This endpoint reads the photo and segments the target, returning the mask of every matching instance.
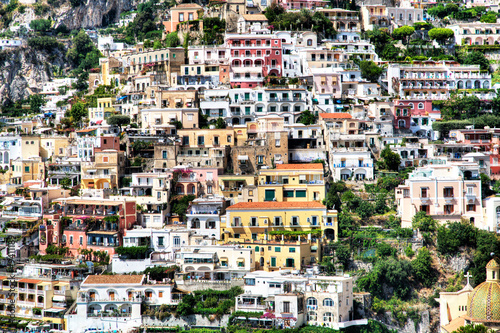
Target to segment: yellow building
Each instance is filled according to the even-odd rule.
[[[45,137],[41,138],[40,145],[40,156],[45,160],[46,160],[52,157],[53,162],[57,157],[65,157],[67,152],[67,148],[69,145],[69,141],[67,137]]]
[[[70,301],[76,298],[77,290],[78,290],[70,280],[52,280],[45,278],[41,279],[23,278],[17,278],[14,285],[15,311],[15,316],[19,318],[24,318],[41,320],[51,323],[51,327],[58,329],[64,329],[64,314]],[[0,290],[0,315],[9,316],[7,308],[10,303],[8,296],[10,289],[10,282],[8,277],[4,276],[0,276],[1,283]]]
[[[118,113],[113,105],[115,101],[115,97],[106,97],[102,98],[97,98],[97,107],[89,108],[89,119],[91,123],[101,124],[105,119]]]
[[[337,213],[335,210],[329,211],[323,204],[313,201],[305,202],[240,202],[227,208],[226,212],[226,221],[221,230],[225,238],[233,238],[242,240],[264,240],[275,231],[279,230],[298,231],[304,231],[321,230],[321,234],[326,238],[332,240],[336,240],[338,232]]]
[[[19,184],[21,185],[28,181],[35,180],[44,180],[45,176],[45,165],[42,161],[40,157],[34,157],[33,158],[12,160],[11,165],[11,175],[10,182],[14,184]]]
[[[225,197],[231,199],[235,203],[241,202],[256,201],[257,193],[257,188],[255,185],[255,175],[219,175],[218,178],[220,192],[219,193]]]
[[[281,202],[322,201],[325,197],[325,188],[323,164],[319,163],[312,163],[310,164],[280,164],[276,165],[276,169],[260,169],[258,179],[258,202],[273,201]]]
[[[309,265],[318,262],[321,258],[321,246],[323,242],[329,240],[333,241],[337,240],[338,229],[337,212],[327,210],[326,206],[314,201],[308,202],[240,202],[226,209],[226,221],[222,225],[221,230],[223,241],[227,243],[235,243],[254,249],[260,269],[271,271],[286,267],[300,270],[305,265]]]
[[[95,150],[95,162],[82,162],[82,184],[81,182],[82,189],[117,189],[120,176],[122,173],[122,167],[125,162],[125,152],[112,149]]]
[[[40,140],[41,140],[40,136],[22,136],[21,141],[21,146],[22,158],[24,159],[28,159],[36,156],[36,157],[40,156]]]

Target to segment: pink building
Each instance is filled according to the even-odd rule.
[[[409,129],[411,124],[411,116],[423,116],[425,115],[430,116],[433,114],[440,114],[440,110],[433,110],[432,104],[432,100],[396,100],[394,103],[394,124],[395,128],[402,129]]]
[[[48,245],[64,246],[69,247],[71,257],[77,257],[83,249],[90,249],[94,251],[106,251],[111,257],[115,252],[115,247],[122,245],[122,238],[124,231],[132,228],[137,221],[135,201],[115,200],[96,198],[70,198],[66,199],[59,199],[53,207],[54,211],[50,214],[44,215],[44,223],[39,229],[40,241],[39,251],[44,254]]]
[[[231,86],[241,88],[251,88],[263,85],[265,76],[274,76],[278,77],[282,76],[282,49],[281,40],[274,35],[270,34],[226,34],[226,43],[229,51],[230,69],[230,80]]]
[[[178,166],[167,172],[167,178],[171,179],[173,178],[175,182],[175,188],[174,190],[177,195],[186,195],[191,194],[197,196],[197,197],[203,194],[207,194],[209,195],[218,193],[218,168],[193,168],[185,166]]]
[[[184,22],[197,20],[199,11],[203,12],[203,8],[200,5],[192,3],[188,3],[184,4],[180,4],[170,9],[170,21],[164,21],[163,23],[165,27],[165,31],[168,33],[177,31],[178,25]],[[202,31],[202,20],[197,23],[201,26],[197,27]]]
[[[396,189],[397,214],[402,218],[402,228],[411,228],[413,215],[422,210],[443,224],[449,221],[460,221],[463,217],[474,223],[482,223],[482,209],[480,172],[478,164],[474,162],[454,162],[443,164],[435,164],[415,169],[409,176],[404,185],[400,185]]]

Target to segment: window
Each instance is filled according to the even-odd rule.
[[[420,207],[420,211],[423,211],[427,213],[428,215],[430,211],[430,206],[428,205],[421,205]]]
[[[107,156],[103,156],[103,163],[108,163],[109,161],[109,157]]]
[[[296,197],[305,198],[306,196],[306,190],[297,190],[296,193]]]
[[[231,143],[232,138],[231,135],[228,135],[227,138],[227,142],[230,143]]]
[[[291,219],[291,225],[299,225],[299,217],[297,216],[293,216]]]
[[[257,158],[257,164],[264,164],[264,156],[262,155],[258,155]]]
[[[71,246],[73,243],[73,237],[71,234],[70,238],[70,242],[69,242]]]
[[[290,302],[283,302],[283,312],[286,313],[290,313]]]
[[[326,322],[332,322],[333,315],[331,314],[333,313],[327,312],[326,312],[323,317],[323,321]],[[340,307],[340,304],[339,305]]]
[[[184,20],[184,13],[179,13],[179,22],[183,22]]]
[[[271,267],[276,267],[276,257],[271,257]]]
[[[444,205],[444,213],[448,215],[453,213],[454,211],[454,205]]]
[[[424,109],[424,104],[423,103],[419,103],[418,105],[418,109]]]
[[[324,298],[323,305],[324,306],[334,306],[334,303],[332,299],[330,298],[326,298],[325,300]]]
[[[198,145],[204,145],[204,136],[199,136],[198,135],[197,140]]]
[[[83,245],[83,236],[80,236],[79,239],[79,245]]]
[[[289,249],[289,253],[295,253],[296,251],[296,249],[292,247],[290,248]]]
[[[180,241],[180,236],[175,236],[174,235],[173,240],[174,247],[180,247],[181,242]]]
[[[281,224],[281,217],[277,216],[275,216],[274,219],[274,225],[276,226],[280,226]]]
[[[453,187],[445,187],[443,191],[444,198],[445,197],[453,197],[454,195],[454,191]]]
[[[183,136],[182,141],[183,139],[182,144],[187,146],[188,144],[189,146],[189,136]]]
[[[294,191],[292,190],[284,190],[283,195],[283,197],[288,198],[294,197]]]
[[[194,18],[194,17],[193,13],[188,13],[188,20],[193,20]]]
[[[245,281],[245,285],[251,286],[255,286],[255,279],[253,278],[246,278]]]
[[[29,166],[25,166],[25,172],[28,173],[30,172],[30,167]]]
[[[422,187],[421,190],[421,197],[423,198],[427,198],[428,196],[428,188],[424,187]]]
[[[275,147],[280,147],[280,139],[275,139]]]
[[[250,221],[250,225],[253,226],[258,226],[257,219],[257,217],[251,217]]]
[[[164,237],[158,237],[158,246],[163,246],[164,244]]]
[[[275,247],[275,252],[279,252],[277,253],[281,252],[281,248],[279,247]]]
[[[167,159],[167,151],[165,150],[163,151],[162,152],[162,157],[163,159]]]
[[[475,212],[476,210],[476,205],[474,204],[467,204],[467,211],[471,212],[469,211],[471,211]]]

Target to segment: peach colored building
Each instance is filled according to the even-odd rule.
[[[397,187],[395,196],[397,205],[397,214],[402,218],[402,228],[411,228],[413,216],[419,211],[424,211],[442,224],[448,221],[459,221],[463,218],[477,225],[482,223],[482,215],[481,186],[479,167],[477,163],[465,162],[449,162],[441,164],[434,164],[414,170],[404,184]]]
[[[183,4],[180,4],[170,9],[171,13],[170,21],[163,22],[167,33],[173,32],[177,31],[178,25],[184,22],[189,21],[193,21],[198,19],[198,11],[203,10],[201,6],[197,4],[191,3],[187,3]],[[198,24],[202,24],[201,20]],[[199,28],[202,29],[202,27]]]

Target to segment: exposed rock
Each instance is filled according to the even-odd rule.
[[[53,75],[54,67],[65,67],[64,59],[64,55],[60,50],[55,50],[53,55],[49,55],[44,52],[36,51],[28,47],[23,47],[15,49],[4,51],[0,53],[0,101],[4,102],[7,100],[15,101],[26,98],[31,94],[40,90],[45,82],[50,81]]]
[[[431,324],[429,311],[419,311],[420,321],[415,323],[411,318],[408,318],[404,326],[402,327],[398,325],[391,312],[387,312],[382,315],[377,316],[376,319],[385,325],[391,330],[395,330],[400,333],[424,333],[435,332],[435,329],[431,327]]]
[[[105,26],[111,23],[118,22],[121,12],[132,10],[134,6],[134,0],[87,0],[86,4],[74,8],[68,7],[70,6],[61,7],[59,15],[55,18],[56,22],[56,26],[63,24],[67,26],[70,30],[84,28],[95,28]]]

